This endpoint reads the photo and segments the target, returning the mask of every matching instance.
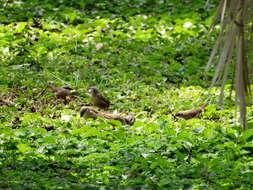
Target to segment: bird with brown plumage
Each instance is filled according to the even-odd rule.
[[[110,105],[112,105],[109,100],[104,97],[95,87],[90,87],[92,88],[88,88],[89,91],[91,95],[91,100],[94,106],[96,106],[103,109],[108,109]]]
[[[62,99],[66,102],[67,101],[66,97],[72,94],[71,93],[72,88],[68,86],[56,87],[49,85],[46,87],[50,88],[55,95],[58,99]]]
[[[202,112],[203,112],[205,108],[209,103],[207,103],[203,105],[196,109],[183,111],[181,112],[176,113],[175,117],[176,115],[176,117],[180,117],[187,120],[190,119],[199,117]]]

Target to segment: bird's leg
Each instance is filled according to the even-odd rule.
[[[64,105],[68,104],[68,101],[66,97],[63,99],[64,103],[63,101]]]

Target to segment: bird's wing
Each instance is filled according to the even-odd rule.
[[[61,88],[50,86],[47,87],[49,88],[53,91],[51,92],[55,92],[54,93],[59,91],[60,89]]]
[[[56,91],[56,95],[59,97],[65,97],[69,95],[70,93],[70,91],[65,89],[60,89],[57,93]]]
[[[99,99],[107,104],[110,104],[110,101],[106,99],[103,95],[99,94],[98,93],[98,97]]]
[[[64,89],[65,89],[70,91],[74,89],[73,88],[67,85],[60,87]]]

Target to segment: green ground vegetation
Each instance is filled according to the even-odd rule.
[[[253,144],[252,137],[253,133],[252,106],[249,110],[249,131],[242,132],[234,113],[234,93],[230,94],[230,85],[226,87],[223,110],[217,105],[219,89],[208,90],[213,71],[204,74],[204,69],[216,37],[217,31],[208,36],[208,28],[218,2],[217,0],[125,0],[83,0],[79,1],[69,0],[54,1],[50,0],[41,1],[33,0],[22,1],[2,0],[0,4],[0,155],[0,189],[14,190],[43,189],[122,189],[128,190],[150,189],[253,189]],[[123,125],[117,121],[99,118],[95,120],[80,118],[79,111],[81,105],[91,103],[86,89],[91,86],[95,86],[107,96],[114,105],[107,111],[122,114],[132,113],[137,117],[133,126]],[[77,98],[64,105],[45,87],[49,84],[57,86],[68,85],[74,87]],[[209,103],[201,117],[190,120],[177,119],[173,115],[179,111],[192,109],[204,104],[208,99]]]

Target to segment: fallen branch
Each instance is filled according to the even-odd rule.
[[[113,120],[117,120],[123,123],[124,124],[132,125],[135,121],[135,117],[133,115],[129,115],[125,117],[120,116],[120,115],[108,113],[106,112],[99,111],[91,107],[87,106],[83,106],[80,110],[80,116],[86,118],[91,118],[96,119],[98,117],[102,117],[106,119]]]

